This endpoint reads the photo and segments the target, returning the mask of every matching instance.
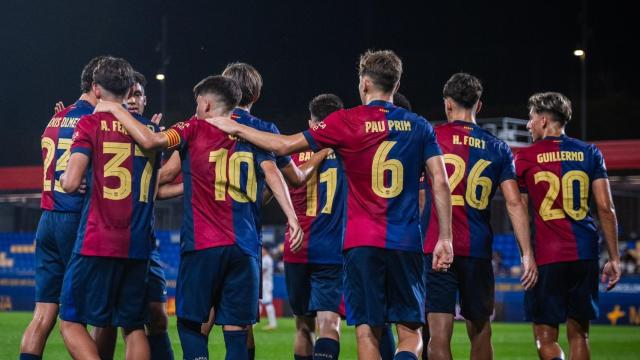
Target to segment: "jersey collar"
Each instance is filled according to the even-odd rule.
[[[74,105],[76,106],[74,107],[87,107],[93,109],[94,107],[92,104],[85,100],[77,100]]]
[[[544,140],[561,140],[565,138],[566,136],[567,135],[563,134],[559,136],[547,136],[542,139]]]
[[[373,100],[366,105],[369,106],[379,106],[387,108],[389,107],[393,107],[396,106],[392,103],[387,101],[381,100]]]

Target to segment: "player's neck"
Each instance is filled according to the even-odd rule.
[[[372,102],[373,101],[383,101],[391,103],[393,103],[393,94],[388,94],[377,92],[371,92],[373,93],[369,93],[365,94],[364,99],[364,104],[368,104]]]
[[[564,128],[560,128],[553,126],[549,126],[544,129],[543,138],[550,137],[559,137],[563,135],[565,135]]]
[[[247,112],[250,112],[251,108],[253,104],[252,102],[251,104],[249,104],[245,106],[237,106],[237,108],[241,109]]]
[[[473,111],[469,110],[460,110],[458,111],[450,111],[452,112],[445,114],[447,115],[447,119],[449,123],[456,121],[463,121],[475,124],[476,123],[476,119],[475,114]]]
[[[90,93],[84,93],[80,96],[79,100],[81,100],[85,101],[89,103],[93,106],[95,107],[96,106],[98,101],[96,97],[92,94],[94,93],[88,92]]]

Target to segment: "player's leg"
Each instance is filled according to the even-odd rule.
[[[300,316],[295,315],[296,331],[294,343],[294,360],[312,360],[313,358],[314,335],[316,322],[314,317]]]
[[[428,313],[427,315],[427,319],[422,329],[423,348],[421,360],[429,360],[428,351],[430,340],[430,334],[428,320]]]
[[[425,322],[425,304],[424,255],[419,253],[395,250],[386,250],[385,258],[387,271],[386,287],[387,309],[387,321],[397,324],[396,329],[398,336],[398,344],[394,359],[418,359],[423,349],[421,328]]]
[[[385,258],[386,250],[370,247],[358,247],[347,250],[344,255],[344,264],[345,280],[344,287],[345,299],[349,315],[347,319],[348,325],[356,325],[356,332],[358,355],[360,359],[380,359],[379,346],[380,331],[387,321],[385,317],[387,305],[386,293],[387,263]]]
[[[117,338],[117,328],[112,326],[107,326],[103,328],[99,327],[94,327],[91,335],[95,342],[98,349],[101,359],[113,359],[114,355]]]
[[[456,273],[456,259],[449,270],[445,272],[439,272],[431,269],[432,255],[425,255],[426,297],[427,322],[429,327],[429,342],[426,346],[429,359],[451,359],[452,357],[450,345],[453,331],[453,321],[455,313],[456,298],[458,289],[458,279]]]
[[[589,321],[598,318],[599,282],[599,265],[597,260],[585,260],[569,263],[571,284],[569,293],[567,327],[567,334],[569,342],[571,359],[590,359],[590,354],[589,343],[588,339],[589,335]]]
[[[247,342],[246,346],[247,348],[248,360],[254,360],[255,358],[255,353],[256,347],[255,343],[254,330],[255,324],[248,327],[247,338]],[[257,315],[259,316],[259,309]]]
[[[538,354],[541,359],[564,359],[564,354],[558,342],[558,329],[559,323],[564,322],[567,317],[567,300],[569,285],[569,269],[567,263],[555,263],[538,266],[538,281],[533,288],[525,292],[525,305],[526,319],[534,322],[533,329],[535,343]]]
[[[61,320],[60,329],[66,346],[73,358],[90,359],[99,359],[98,348],[86,329],[86,323],[99,327],[105,327],[111,324],[114,313],[114,304],[117,292],[117,281],[122,275],[124,268],[114,259],[73,254],[69,263],[64,277],[61,296],[60,315]]]
[[[184,359],[190,360],[198,358],[208,358],[208,335],[212,325],[206,326],[214,322],[208,321],[211,314],[215,315],[214,309],[220,295],[220,282],[222,278],[222,270],[225,264],[222,247],[218,247],[183,253],[181,258],[176,286],[176,311],[178,332],[183,353]]]
[[[149,322],[147,325],[147,337],[151,353],[151,358],[155,360],[173,360],[173,352],[170,339],[168,335],[168,317],[166,309],[167,296],[166,295],[166,281],[157,251],[153,251],[149,263],[149,271],[147,293],[149,316]]]
[[[275,308],[273,304],[273,291],[272,284],[263,283],[263,289],[262,298],[260,301],[264,307],[266,312],[268,321],[268,325],[262,328],[264,330],[272,330],[277,328],[277,322]]]
[[[221,296],[219,304],[216,304],[216,312],[215,323],[223,326],[223,331],[226,349],[226,359],[246,360],[248,357],[247,344],[248,328],[256,322],[256,306],[258,302],[260,270],[258,258],[245,254],[237,245],[225,247],[225,252],[228,263],[225,270],[225,276],[221,285]]]
[[[79,223],[80,215],[75,213],[62,213],[43,211],[36,234],[36,274],[35,279],[36,285],[35,298],[36,304],[32,320],[26,329],[23,335],[20,348],[21,357],[34,359],[41,357],[48,337],[55,324],[59,308],[60,296],[64,273],[71,254]]]
[[[460,299],[461,313],[466,320],[467,333],[471,343],[471,359],[493,359],[493,350],[491,342],[491,325],[490,318],[493,313],[494,305],[494,290],[495,284],[492,264],[490,259],[484,259],[459,256],[455,258],[455,272],[458,278]]]
[[[287,289],[289,303],[295,318],[296,328],[296,332],[294,340],[294,359],[299,360],[311,360],[313,356],[314,334],[316,325],[315,318],[315,314],[309,310],[309,306],[311,295],[311,288],[310,265],[303,263],[289,263],[285,262],[285,282]]]
[[[309,302],[309,310],[316,313],[318,332],[318,338],[315,343],[314,348],[314,358],[327,359],[338,359],[340,351],[340,326],[341,320],[339,314],[343,290],[343,268],[341,264],[333,265],[311,265],[311,271],[310,275],[311,283],[311,294]]]
[[[135,259],[124,259],[120,260],[113,260],[120,262],[123,269],[117,285],[118,292],[114,308],[115,308],[113,325],[123,328],[125,347],[125,359],[150,359],[150,350],[149,345],[145,331],[145,327],[148,317],[147,284],[148,268],[148,261]]]
[[[86,328],[86,325],[69,321],[61,320],[60,325],[60,330],[65,344],[72,358],[79,359],[100,360],[97,347],[95,343],[89,334]]]

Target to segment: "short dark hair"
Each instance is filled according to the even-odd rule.
[[[144,88],[146,87],[147,83],[146,77],[141,73],[137,71],[134,70],[133,72],[134,82],[137,83],[138,83]]]
[[[482,97],[483,87],[481,81],[476,77],[467,73],[456,73],[450,77],[448,81],[445,84],[443,90],[443,97],[446,98],[448,97],[452,99],[458,104],[466,109],[471,109],[478,101]]]
[[[242,92],[240,87],[235,80],[229,77],[218,75],[214,76],[209,76],[200,81],[194,86],[193,91],[196,96],[203,96],[208,94],[212,94],[217,97],[219,101],[225,104],[228,111],[230,111],[237,107],[242,97]]]
[[[406,96],[405,96],[399,92],[395,92],[393,99],[393,103],[397,106],[401,107],[407,110],[412,111],[411,103],[409,101]]]
[[[402,73],[402,61],[392,50],[386,50],[374,51],[368,50],[363,54],[361,55],[359,63],[359,76],[367,76],[372,79],[375,86],[387,93],[391,92],[400,80]]]
[[[100,60],[94,71],[93,78],[95,83],[101,86],[106,90],[117,96],[123,96],[127,94],[134,82],[133,69],[127,61],[121,58],[106,57]]]
[[[81,73],[81,81],[80,88],[82,93],[87,93],[91,91],[94,79],[93,77],[94,71],[99,62],[107,56],[96,56],[89,61],[84,67]]]
[[[309,109],[311,116],[314,120],[320,121],[324,120],[327,116],[336,111],[344,108],[343,102],[337,95],[331,94],[321,94],[312,99],[309,104]]]
[[[552,115],[552,119],[562,124],[562,126],[566,125],[571,119],[572,115],[572,107],[571,102],[567,97],[560,93],[556,92],[544,92],[542,93],[537,93],[531,96],[528,101],[528,106],[529,110],[539,114],[546,112]]]
[[[261,75],[252,65],[246,63],[236,62],[227,65],[227,66],[221,75],[232,78],[237,82],[241,89],[242,93],[242,97],[239,103],[239,106],[246,106],[256,101],[260,96],[263,83]]]

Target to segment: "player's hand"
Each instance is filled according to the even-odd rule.
[[[293,218],[288,220],[290,240],[290,250],[295,253],[301,249],[303,244],[303,232],[297,219]]]
[[[81,194],[85,194],[86,193],[87,185],[86,178],[83,177],[82,181],[79,188],[78,188],[77,192]]]
[[[440,238],[436,244],[433,252],[432,269],[436,271],[447,271],[451,265],[454,257],[452,243],[450,239],[446,239]]]
[[[150,121],[155,124],[159,126],[162,119],[163,115],[162,113],[157,113],[159,114],[155,114],[151,117]]]
[[[609,291],[615,287],[620,279],[621,275],[620,264],[619,260],[609,260],[604,266],[601,278],[602,284],[607,283],[606,291]]]
[[[538,272],[534,257],[531,255],[527,255],[522,257],[522,267],[523,273],[520,280],[521,280],[522,287],[526,290],[533,288],[537,282],[538,278]]]
[[[236,129],[237,122],[228,117],[215,117],[213,118],[207,118],[206,121],[210,124],[218,128],[227,134],[236,135],[237,127]]]
[[[64,110],[65,107],[62,101],[57,101],[54,107],[54,114],[59,112],[63,110]]]

